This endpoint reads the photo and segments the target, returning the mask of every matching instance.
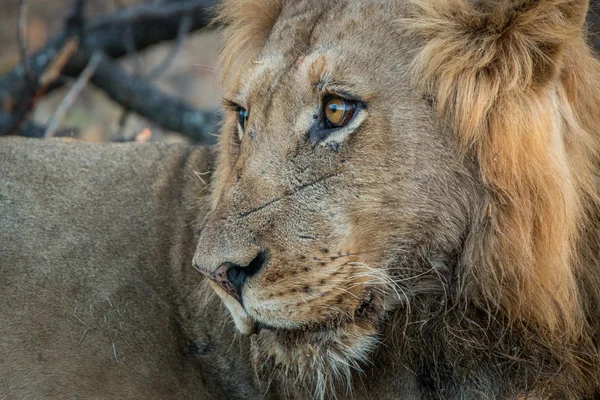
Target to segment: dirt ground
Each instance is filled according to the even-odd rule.
[[[169,69],[160,76],[155,83],[160,89],[175,96],[184,98],[189,104],[201,109],[209,109],[217,107],[220,102],[218,87],[219,72],[216,64],[218,48],[218,33],[207,31],[194,34],[186,39]],[[68,112],[58,130],[78,128],[76,136],[84,140],[99,141],[109,141],[117,137],[130,138],[136,135],[146,127],[152,131],[151,141],[185,141],[183,136],[165,131],[145,119],[130,113],[121,127],[123,111],[119,106],[92,85],[88,85]],[[27,45],[30,53],[40,49],[62,26],[71,0],[27,0],[26,19]],[[17,42],[17,22],[18,0],[0,0],[0,75],[9,71],[20,61]],[[119,62],[129,73],[146,74],[163,61],[172,45],[168,43],[155,46],[140,53],[124,58]],[[52,117],[70,85],[55,91],[39,101],[31,116],[33,120],[41,124],[46,124]],[[91,17],[112,12],[126,6],[145,2],[138,0],[88,0],[86,7],[86,16]]]

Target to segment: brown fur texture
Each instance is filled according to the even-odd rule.
[[[0,241],[5,244],[0,262],[0,284],[7,302],[0,303],[0,395],[9,398],[67,398],[72,397],[369,399],[594,398],[600,390],[600,173],[600,66],[587,47],[583,26],[585,0],[325,0],[225,0],[221,12],[224,32],[224,121],[214,164],[208,150],[174,146],[107,146],[3,139],[0,149]],[[329,95],[360,101],[361,106],[347,127],[310,139]],[[252,271],[241,288],[241,303],[215,285],[204,282],[190,264],[208,275],[227,262]],[[237,122],[240,106],[250,113],[243,130]]]

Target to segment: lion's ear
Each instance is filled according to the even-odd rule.
[[[512,58],[511,62],[518,62],[525,70],[521,72],[526,83],[542,85],[554,77],[562,62],[564,47],[575,38],[582,35],[588,6],[588,0],[476,0],[476,9],[479,14],[472,20],[471,33],[495,47],[498,52]]]
[[[235,77],[253,61],[262,47],[280,13],[284,0],[225,0],[220,7],[216,22],[225,25],[224,40],[224,47],[221,54],[221,65],[223,69],[222,79],[226,90],[238,83]]]
[[[505,99],[511,96],[534,92],[538,93],[556,78],[563,65],[565,49],[572,45],[582,44],[588,0],[408,0],[411,18],[405,19],[404,29],[426,41],[415,62],[416,82],[420,88],[433,96],[437,102],[439,112],[451,120],[468,146],[474,144],[481,133],[480,129],[487,130],[486,118],[492,104],[501,96]]]
[[[435,46],[430,46],[428,54],[430,65],[440,69],[439,73],[449,65],[454,71],[472,69],[504,79],[504,85],[526,89],[534,85],[543,85],[553,78],[560,67],[565,46],[574,39],[583,35],[585,17],[588,4],[588,0],[410,0],[415,16],[413,20],[422,37],[435,40]],[[448,56],[454,58],[448,63]]]

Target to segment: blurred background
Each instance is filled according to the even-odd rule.
[[[190,141],[211,142],[214,133],[220,96],[218,89],[219,73],[217,66],[219,41],[216,29],[205,27],[214,14],[213,10],[218,1],[186,0],[153,1],[133,0],[1,0],[0,17],[0,131],[11,129],[27,136],[70,136],[89,141]],[[60,58],[62,50],[71,61],[56,68],[59,72],[54,81],[41,83],[44,74],[53,68],[52,62]],[[82,78],[82,74],[96,53],[105,59],[95,67],[94,73],[106,79]],[[20,66],[24,47],[29,60],[30,78]],[[57,125],[48,132],[49,123]],[[183,116],[172,115],[180,112]]]
[[[2,0],[0,11],[0,135],[15,134],[38,137],[49,136],[67,136],[92,141],[189,141],[209,144],[214,142],[219,116],[217,110],[220,102],[218,57],[219,43],[218,29],[208,26],[219,0],[168,0],[158,1],[130,0]],[[600,0],[592,0],[588,23],[590,41],[600,50]]]

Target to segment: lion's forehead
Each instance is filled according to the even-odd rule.
[[[275,24],[263,48],[244,75],[237,94],[243,103],[253,95],[259,99],[269,98],[280,88],[297,92],[307,91],[317,84],[326,84],[329,79],[351,85],[355,82],[357,87],[367,86],[371,76],[367,67],[386,64],[382,59],[386,57],[395,58],[401,53],[399,40],[389,33],[395,22],[378,1],[368,1],[363,4],[340,2],[328,2],[313,4],[308,8],[305,2],[298,2],[305,5],[288,6],[292,10],[284,11]],[[372,27],[367,29],[361,18],[370,20]],[[386,46],[373,46],[376,42]],[[367,93],[357,93],[367,98]]]

